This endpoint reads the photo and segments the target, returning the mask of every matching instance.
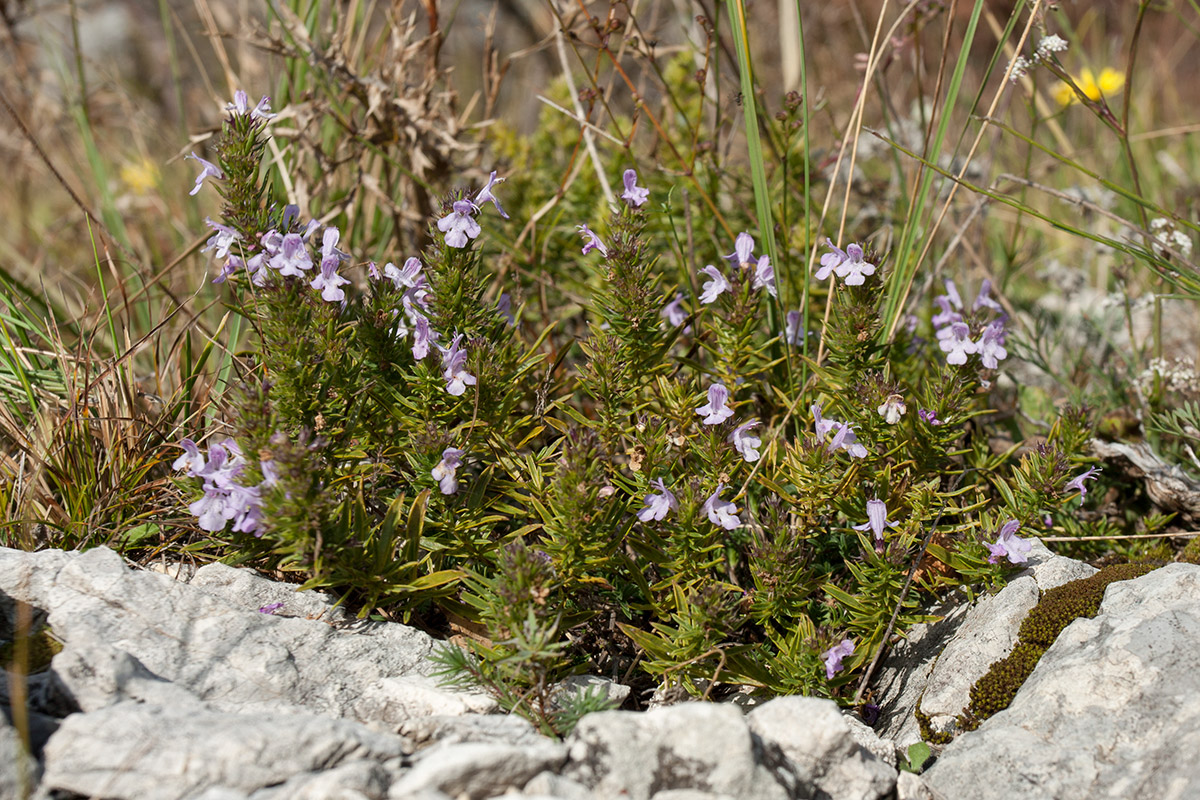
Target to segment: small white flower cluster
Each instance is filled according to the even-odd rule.
[[[1192,250],[1192,239],[1177,227],[1174,221],[1164,218],[1156,218],[1150,224],[1150,229],[1156,240],[1179,253],[1185,259],[1189,258]]]
[[[1017,56],[1010,65],[1009,80],[1014,83],[1020,78],[1026,75],[1030,69],[1042,62],[1050,59],[1054,53],[1065,51],[1068,47],[1067,41],[1061,37],[1052,34],[1042,38],[1039,42],[1032,60],[1028,59],[1023,56]]]
[[[1164,388],[1168,391],[1193,396],[1200,395],[1200,376],[1197,372],[1193,363],[1186,358],[1177,358],[1170,362],[1161,358],[1151,359],[1146,369],[1136,378],[1142,393],[1149,393],[1153,388],[1156,377],[1160,379]]]

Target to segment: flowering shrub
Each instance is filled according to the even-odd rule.
[[[250,369],[229,404],[230,433],[206,451],[187,439],[175,468],[200,481],[203,495],[189,507],[205,531],[223,532],[237,558],[305,572],[309,586],[333,587],[358,609],[473,632],[474,658],[451,652],[447,664],[497,692],[510,707],[547,718],[552,679],[585,668],[640,682],[677,684],[698,695],[722,686],[840,696],[889,637],[921,619],[921,597],[948,586],[986,586],[1026,559],[1032,544],[1019,536],[1086,488],[1072,466],[1089,431],[1083,411],[1065,412],[1042,442],[1021,456],[992,452],[982,431],[992,377],[1007,356],[1005,314],[985,283],[968,309],[952,282],[889,340],[881,317],[888,258],[862,243],[830,244],[807,287],[796,285],[744,231],[723,259],[711,253],[698,271],[646,232],[664,208],[634,170],[624,170],[622,202],[607,218],[572,221],[584,241],[573,263],[554,267],[590,290],[570,319],[547,319],[516,301],[480,245],[506,220],[496,171],[479,190],[454,190],[429,225],[429,246],[381,267],[357,257],[339,230],[271,205],[258,171],[271,117],[266,100],[252,110],[242,95],[230,108],[213,164],[206,162],[196,184],[218,186],[226,206],[209,244],[232,305],[255,329]],[[826,324],[805,332],[827,302]],[[803,297],[810,306],[785,310],[784,301]]]

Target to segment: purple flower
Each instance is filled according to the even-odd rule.
[[[934,426],[944,424],[941,420],[937,419],[935,411],[926,409],[918,409],[918,416],[929,425]]]
[[[730,393],[722,383],[712,383],[707,390],[708,403],[695,409],[696,413],[704,417],[703,424],[708,425],[715,425],[723,422],[733,415],[733,410],[725,405]]]
[[[207,242],[205,247],[200,252],[216,249],[215,256],[218,259],[224,259],[229,253],[230,249],[236,241],[242,238],[240,233],[233,228],[213,221],[209,218],[205,218],[205,223],[216,232]]]
[[[715,266],[708,265],[699,271],[712,279],[703,284],[700,300],[702,304],[710,304],[716,301],[719,296],[730,289],[730,284],[722,273]]]
[[[989,563],[995,564],[1005,557],[1013,564],[1026,563],[1032,548],[1032,543],[1014,535],[1020,526],[1016,519],[1010,519],[1000,529],[996,543],[985,543],[985,547],[989,550],[990,554],[988,559]]]
[[[345,294],[340,286],[351,282],[336,273],[338,262],[336,258],[322,260],[320,273],[312,280],[311,287],[316,290],[321,290],[323,299],[327,302],[342,302],[345,298]]]
[[[336,247],[340,238],[340,231],[335,227],[330,226],[323,231],[322,240],[322,268],[326,262],[333,262],[335,267],[342,261],[346,261],[350,260],[350,256]]]
[[[1007,351],[1003,346],[1006,334],[1004,328],[1004,319],[996,319],[986,326],[977,345],[977,351],[981,358],[983,366],[988,369],[997,369],[999,361],[1007,357]]]
[[[949,331],[945,337],[939,335],[939,346],[947,355],[947,363],[954,365],[966,365],[968,355],[976,353],[978,349],[977,343],[970,339],[968,326],[962,322],[956,322],[943,331]]]
[[[999,313],[1003,313],[1003,308],[999,303],[991,298],[990,293],[992,284],[990,280],[984,279],[981,284],[979,293],[973,304],[973,310],[979,310],[982,306]]]
[[[506,320],[507,324],[510,326],[515,326],[515,317],[512,311],[512,305],[511,296],[506,292],[502,292],[497,301],[497,312],[500,317]]]
[[[643,522],[660,521],[665,518],[668,512],[677,508],[678,503],[673,493],[665,487],[663,479],[659,478],[650,482],[652,487],[657,487],[658,493],[645,496],[645,507],[638,512],[636,517]]]
[[[381,280],[382,274],[374,261],[369,261],[367,264],[366,269],[369,281],[375,282]]]
[[[1086,470],[1086,471],[1072,479],[1065,485],[1064,491],[1075,490],[1079,491],[1080,500],[1088,493],[1088,491],[1083,481],[1090,479],[1095,479],[1097,474],[1100,472],[1100,468],[1094,467]]]
[[[206,483],[203,497],[189,504],[188,508],[190,513],[198,518],[199,527],[203,530],[210,532],[222,531],[228,522],[236,516],[239,510],[232,498],[232,492],[228,489],[223,489],[211,484]]]
[[[311,270],[313,266],[312,259],[307,247],[301,235],[296,233],[290,233],[282,237],[276,253],[269,259],[269,267],[278,270],[281,276],[291,276],[302,277],[306,271]]]
[[[832,453],[839,449],[845,449],[851,457],[862,458],[867,456],[868,452],[864,445],[857,442],[857,436],[852,426],[848,423],[822,417],[820,404],[815,404],[810,408],[814,415],[817,435],[823,442],[831,431],[834,435],[827,445],[828,451]]]
[[[736,428],[727,439],[743,457],[746,462],[754,462],[760,459],[760,455],[758,449],[761,445],[761,439],[748,434],[748,430],[761,424],[758,420],[750,420]]]
[[[415,319],[412,351],[414,359],[422,360],[428,355],[430,347],[436,337],[430,326],[428,318],[418,312],[414,312]]]
[[[753,237],[747,232],[742,232],[735,238],[735,247],[734,252],[724,257],[735,265],[742,267],[747,267],[754,263],[753,251],[755,244]]]
[[[756,289],[765,288],[772,297],[777,297],[777,289],[774,270],[770,263],[770,259],[768,255],[763,255],[758,259],[754,275],[752,279],[752,288]]]
[[[445,242],[449,247],[460,248],[466,247],[469,241],[477,237],[482,230],[472,215],[477,209],[470,201],[464,200],[454,201],[451,212],[437,221],[437,228],[445,234]]]
[[[438,481],[441,494],[450,495],[456,492],[459,484],[456,475],[456,469],[462,465],[461,457],[465,454],[464,450],[451,447],[445,449],[442,454],[442,460],[431,470],[431,476]]]
[[[851,639],[843,639],[840,643],[823,652],[820,657],[825,664],[827,679],[832,680],[835,674],[843,669],[843,659],[854,653],[854,645]]]
[[[624,191],[620,197],[627,201],[632,207],[639,207],[648,201],[649,189],[637,186],[637,172],[633,169],[626,169],[623,174]]]
[[[263,96],[257,105],[251,110],[249,106],[248,94],[240,89],[235,92],[233,103],[228,103],[225,107],[227,111],[244,116],[249,112],[250,116],[254,119],[268,120],[278,116],[271,112],[269,96]]]
[[[940,308],[940,312],[931,318],[932,325],[940,332],[945,329],[951,324],[962,321],[962,316],[958,311],[954,310],[949,297],[945,295],[939,295],[934,298],[935,303]]]
[[[821,265],[815,273],[815,277],[819,280],[824,280],[830,277],[835,271],[840,275],[841,264],[848,259],[847,253],[835,245],[831,239],[827,238],[827,247],[830,248],[830,252],[823,254],[820,260]]]
[[[502,218],[509,219],[509,215],[505,212],[492,192],[492,188],[496,185],[505,181],[506,178],[496,178],[497,171],[492,171],[486,184],[476,195],[473,200],[473,204],[477,207],[481,207],[486,202],[491,202],[500,214]]]
[[[235,255],[230,255],[222,266],[220,271],[216,277],[212,280],[212,284],[223,284],[239,270],[245,266],[241,258]]]
[[[252,257],[245,265],[246,270],[251,273],[251,280],[254,285],[260,287],[265,285],[269,274],[267,267],[268,265],[266,252],[259,252]]]
[[[447,392],[454,396],[461,396],[465,391],[466,385],[476,385],[476,378],[467,372],[465,368],[467,352],[458,345],[464,335],[460,333],[454,337],[449,348],[439,347],[442,357],[443,378],[447,383]]]
[[[674,299],[665,306],[660,313],[671,325],[677,327],[683,324],[687,319],[688,313],[682,306],[684,296],[682,292],[677,292]]]
[[[725,487],[725,483],[719,483],[713,494],[708,497],[702,508],[712,523],[726,530],[732,530],[741,526],[741,521],[736,515],[738,510],[733,502],[721,500],[720,495]]]
[[[184,438],[179,445],[186,451],[173,462],[172,469],[177,471],[186,468],[189,476],[196,477],[205,466],[206,462],[195,442],[189,438]]]
[[[402,268],[397,268],[394,263],[388,262],[383,269],[383,275],[391,280],[396,289],[406,288],[416,288],[424,282],[421,276],[422,265],[416,257],[409,257],[405,262]]]
[[[803,336],[803,332],[801,329],[801,312],[797,310],[793,310],[786,313],[785,330],[785,342],[789,345],[798,347],[802,344]]]
[[[595,233],[585,224],[576,226],[579,233],[587,239],[582,249],[582,253],[585,255],[594,249],[598,250],[603,257],[607,257],[608,253],[606,246],[601,241]]]
[[[202,168],[200,173],[196,179],[194,188],[188,194],[192,196],[196,195],[199,191],[205,179],[209,178],[224,179],[225,177],[221,169],[214,164],[192,153],[184,158],[196,159],[200,164]]]
[[[263,606],[258,609],[259,613],[270,615],[274,614],[284,606],[284,602],[275,602]]]
[[[886,507],[884,501],[877,499],[869,499],[866,506],[868,522],[851,527],[855,530],[862,531],[871,530],[877,541],[883,541],[883,530],[885,526],[895,528],[898,523],[886,519]]]
[[[865,277],[874,274],[876,266],[864,260],[864,253],[861,245],[852,243],[846,247],[846,257],[836,268],[837,275],[843,278],[846,285],[852,286],[861,285],[865,282]]]

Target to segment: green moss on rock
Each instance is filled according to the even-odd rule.
[[[1106,589],[1111,583],[1140,577],[1157,568],[1161,564],[1129,563],[1106,567],[1090,577],[1069,582],[1044,592],[1038,603],[1029,613],[1019,629],[1018,640],[1010,655],[992,664],[988,672],[971,688],[969,706],[957,719],[959,730],[974,730],[986,719],[1009,705],[1042,656],[1063,630],[1073,621],[1081,617],[1093,617],[1098,611]]]

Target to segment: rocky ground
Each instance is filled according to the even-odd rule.
[[[682,703],[645,712],[613,711],[589,715],[564,742],[544,738],[520,718],[500,715],[490,698],[445,690],[431,677],[436,640],[406,625],[349,621],[327,598],[221,565],[156,572],[133,568],[110,550],[28,553],[0,548],[0,643],[11,639],[25,617],[48,625],[64,646],[47,670],[30,677],[26,703],[9,703],[7,694],[19,683],[4,681],[0,725],[0,800],[12,797],[243,800],[381,800],[385,798],[652,798],[659,800],[726,798],[1081,798],[1108,797],[1194,798],[1200,796],[1200,768],[1188,756],[1200,743],[1200,567],[1178,563],[1109,587],[1098,616],[1073,622],[1044,656],[1010,707],[971,732],[959,734],[922,776],[896,771],[908,746],[921,738],[912,712],[918,703],[936,731],[952,730],[974,681],[1012,648],[1021,621],[1043,591],[1094,571],[1038,547],[1028,569],[996,595],[942,609],[943,621],[919,628],[888,660],[876,686],[882,713],[873,730],[824,699],[781,697],[750,708],[735,704]],[[592,679],[620,698],[623,687]],[[27,753],[14,720],[32,739]]]

